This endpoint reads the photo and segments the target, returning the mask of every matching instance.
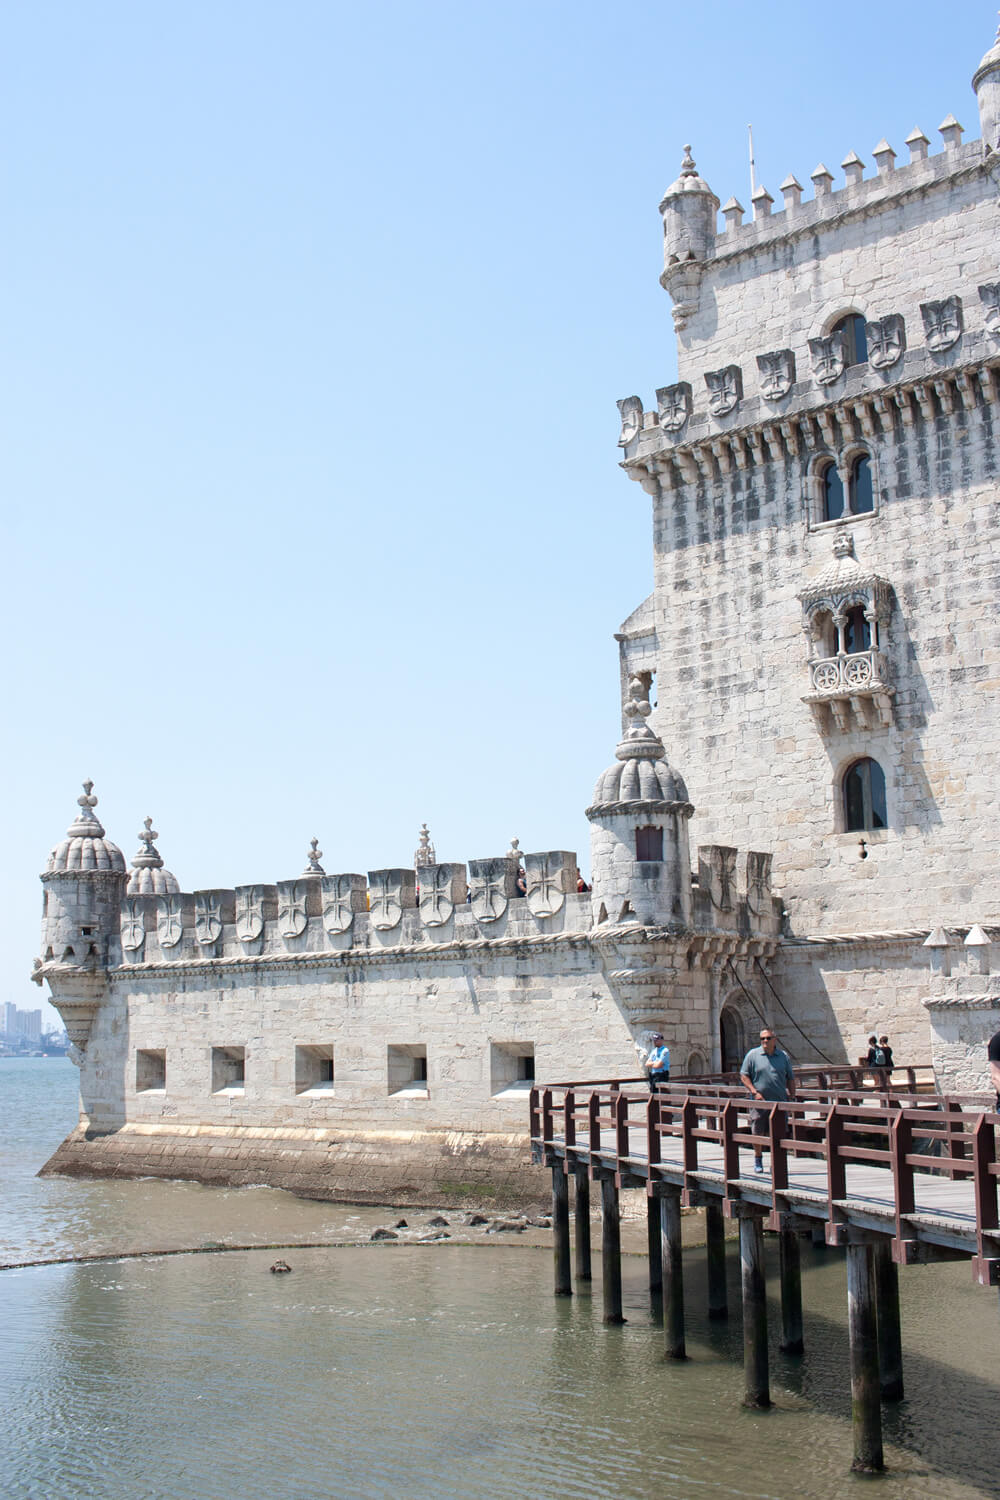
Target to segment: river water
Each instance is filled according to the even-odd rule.
[[[65,1059],[0,1060],[0,1490],[5,1500],[288,1500],[527,1496],[534,1500],[800,1496],[828,1500],[868,1483],[893,1500],[1000,1495],[1000,1312],[996,1294],[974,1286],[967,1263],[901,1271],[906,1401],[886,1411],[888,1474],[876,1480],[852,1479],[844,1259],[834,1252],[804,1251],[805,1358],[772,1355],[772,1412],[743,1411],[738,1266],[731,1255],[730,1324],[707,1323],[702,1255],[687,1251],[688,1363],[667,1364],[649,1307],[642,1258],[625,1258],[626,1326],[608,1329],[600,1321],[599,1266],[593,1296],[551,1297],[551,1255],[538,1245],[481,1236],[475,1243],[367,1243],[371,1228],[399,1217],[388,1210],[305,1202],[268,1189],[220,1190],[160,1181],[83,1183],[33,1175],[75,1120],[77,1073]],[[30,1266],[72,1255],[282,1244],[291,1275],[269,1275],[275,1252],[265,1249]],[[413,1235],[426,1231],[427,1213],[410,1214]]]

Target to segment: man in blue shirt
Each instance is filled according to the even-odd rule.
[[[741,1066],[741,1081],[756,1100],[763,1102],[779,1102],[794,1098],[795,1091],[793,1066],[787,1054],[779,1048],[772,1029],[766,1026],[760,1031],[760,1046],[748,1051]],[[767,1131],[770,1111],[765,1109],[751,1109],[751,1131],[761,1135]],[[762,1149],[755,1148],[754,1172],[763,1173]]]
[[[651,1092],[655,1092],[657,1083],[665,1083],[669,1081],[670,1058],[669,1048],[664,1044],[663,1034],[655,1033],[651,1039],[652,1046],[644,1065],[647,1070]]]

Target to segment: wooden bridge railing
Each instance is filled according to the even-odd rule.
[[[613,1175],[619,1186],[644,1180],[652,1197],[658,1183],[681,1184],[683,1202],[702,1202],[708,1184],[699,1157],[702,1142],[721,1151],[723,1206],[741,1198],[739,1149],[771,1152],[770,1227],[779,1230],[793,1207],[789,1197],[789,1159],[813,1157],[826,1163],[826,1238],[831,1245],[847,1241],[847,1168],[853,1164],[884,1168],[891,1197],[893,1259],[904,1264],[917,1257],[917,1236],[908,1220],[916,1211],[915,1180],[921,1172],[972,1183],[974,1212],[955,1220],[957,1227],[975,1236],[974,1271],[979,1282],[1000,1283],[1000,1115],[985,1111],[979,1098],[921,1093],[917,1067],[893,1070],[907,1077],[907,1089],[880,1078],[877,1087],[856,1084],[852,1075],[888,1070],[823,1069],[824,1084],[811,1084],[798,1072],[796,1100],[767,1105],[767,1131],[755,1131],[749,1113],[763,1109],[741,1086],[702,1079],[675,1081],[652,1094],[630,1086],[640,1080],[555,1084],[530,1091],[530,1128],[534,1156],[550,1165],[561,1159],[568,1173],[584,1165],[590,1177]]]

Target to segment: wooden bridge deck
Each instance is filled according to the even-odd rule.
[[[568,1175],[582,1169],[591,1178],[613,1178],[619,1187],[644,1186],[651,1198],[678,1191],[686,1204],[719,1200],[726,1216],[762,1212],[769,1227],[779,1229],[796,1220],[823,1222],[828,1243],[843,1243],[857,1230],[891,1238],[893,1258],[901,1263],[933,1257],[932,1249],[971,1257],[977,1279],[986,1284],[1000,1283],[1000,1116],[967,1099],[880,1089],[810,1088],[793,1102],[771,1106],[765,1134],[754,1134],[748,1097],[741,1088],[699,1083],[670,1085],[651,1098],[647,1091],[618,1084],[585,1083],[532,1090],[531,1132],[535,1161],[561,1165]],[[765,1151],[763,1174],[753,1171],[754,1149]]]

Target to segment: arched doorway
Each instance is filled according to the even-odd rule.
[[[743,1021],[739,1013],[734,1007],[728,1005],[723,1008],[720,1018],[720,1042],[722,1066],[722,1072],[737,1072],[745,1054]]]

